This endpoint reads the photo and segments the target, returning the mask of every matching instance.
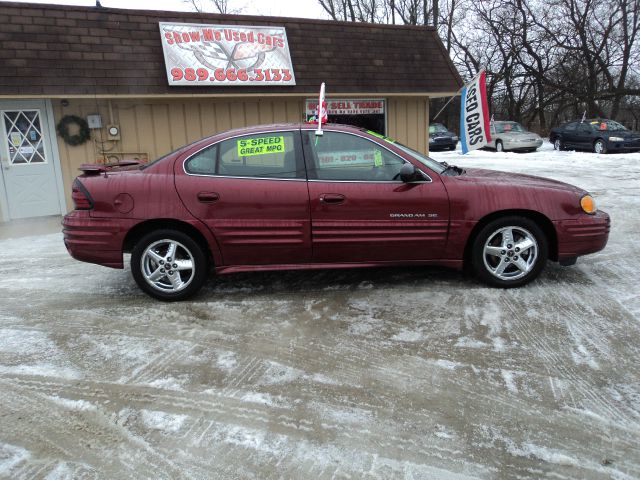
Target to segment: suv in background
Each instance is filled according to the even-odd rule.
[[[441,123],[434,123],[429,126],[429,150],[433,151],[440,150],[455,150],[458,140],[458,136],[453,132],[449,130]]]

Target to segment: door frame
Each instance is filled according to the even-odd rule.
[[[41,111],[43,122],[42,128],[45,139],[49,144],[49,150],[51,154],[50,160],[53,166],[57,195],[58,211],[60,215],[66,213],[66,209],[65,194],[57,139],[52,104],[50,99],[0,99],[0,110],[18,110],[37,109]],[[11,220],[9,216],[9,199],[5,183],[4,166],[0,167],[0,222],[6,222]],[[4,158],[6,145],[0,145],[2,150],[0,153]],[[5,128],[1,124],[0,128]]]

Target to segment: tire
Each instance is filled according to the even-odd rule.
[[[152,231],[140,239],[133,249],[131,259],[131,268],[133,277],[140,288],[146,293],[152,297],[162,301],[177,301],[186,299],[195,294],[202,286],[206,280],[208,272],[208,265],[207,256],[199,244],[183,232],[169,229]],[[169,269],[164,268],[169,263]]]
[[[501,153],[504,152],[504,149],[502,141],[498,140],[496,142],[496,151]]]
[[[559,136],[554,140],[553,147],[554,145],[554,150],[560,151],[564,150],[564,143]]]
[[[506,288],[519,287],[532,281],[540,274],[546,263],[548,256],[548,244],[544,233],[536,223],[528,218],[517,216],[507,216],[493,220],[482,228],[473,241],[471,255],[473,269],[479,279],[490,286]],[[511,240],[506,232],[511,232]]]
[[[601,139],[599,139],[594,142],[593,147],[593,151],[598,154],[606,154],[607,152],[607,146],[605,141]]]

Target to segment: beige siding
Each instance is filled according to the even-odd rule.
[[[401,98],[390,98],[387,102],[387,135],[412,148],[424,153],[428,153],[428,127],[429,103],[428,98],[422,97],[403,97]]]
[[[109,100],[70,99],[68,107],[63,107],[58,100],[53,100],[55,122],[59,121],[63,116],[72,114],[86,118],[90,114],[99,113],[102,117],[103,129],[92,131],[92,140],[80,146],[69,147],[58,136],[58,142],[68,209],[71,208],[70,197],[70,187],[81,163],[93,163],[103,158],[100,152],[105,151],[108,160],[144,157],[152,160],[195,140],[227,129],[266,123],[299,122],[304,120],[304,98],[278,97],[263,98],[207,99],[117,99]],[[427,151],[427,137],[428,101],[426,97],[387,98],[387,135],[423,152]],[[111,141],[107,139],[106,127],[110,122],[120,126],[121,141]]]

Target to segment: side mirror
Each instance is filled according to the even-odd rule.
[[[410,163],[404,163],[400,170],[400,179],[405,183],[417,181],[423,179],[421,174],[416,169],[414,165]]]

